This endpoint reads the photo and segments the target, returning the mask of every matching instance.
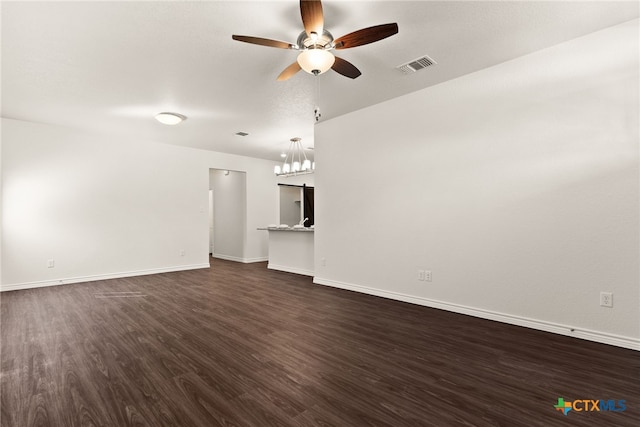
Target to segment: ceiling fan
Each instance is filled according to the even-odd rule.
[[[332,50],[340,50],[360,46],[378,41],[398,33],[398,27],[397,23],[384,24],[361,29],[335,39],[330,32],[324,29],[324,20],[321,0],[300,0],[300,8],[304,31],[299,35],[296,44],[258,37],[238,35],[232,35],[233,40],[276,48],[297,50],[301,51],[296,61],[281,72],[276,80],[282,81],[290,78],[302,69],[311,74],[317,75],[332,69],[342,75],[354,79],[361,75],[360,70],[349,62],[332,54]]]

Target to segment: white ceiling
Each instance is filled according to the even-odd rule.
[[[2,2],[2,117],[61,125],[173,144],[276,160],[294,136],[302,137],[304,146],[312,146],[317,83],[314,76],[301,72],[286,82],[276,82],[277,75],[296,59],[296,52],[232,41],[231,34],[252,35],[294,43],[302,29],[298,1],[132,2]],[[399,34],[376,43],[336,52],[363,71],[359,78],[351,80],[331,71],[319,77],[320,108],[324,120],[461,76],[564,41],[638,17],[638,2],[577,1],[327,1],[323,2],[326,28],[336,37],[371,25],[398,22]],[[412,75],[404,75],[394,67],[427,54],[438,64]],[[159,111],[176,111],[189,117],[178,127],[159,125],[152,117]],[[249,137],[234,136],[237,131],[249,132]]]

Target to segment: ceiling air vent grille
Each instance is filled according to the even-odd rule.
[[[402,65],[395,67],[406,74],[411,74],[428,67],[437,64],[434,60],[425,55],[425,56],[419,58]]]

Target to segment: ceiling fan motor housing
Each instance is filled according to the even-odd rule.
[[[323,49],[328,50],[333,48],[333,42],[334,38],[330,32],[324,29],[322,35],[314,37],[309,36],[305,31],[302,31],[298,37],[296,43],[299,50],[314,49],[320,48]]]

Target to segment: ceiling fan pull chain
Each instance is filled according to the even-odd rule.
[[[316,106],[314,110],[315,118],[316,122],[320,121],[321,116],[320,109],[320,100],[319,75],[317,74],[315,75],[316,83]]]

